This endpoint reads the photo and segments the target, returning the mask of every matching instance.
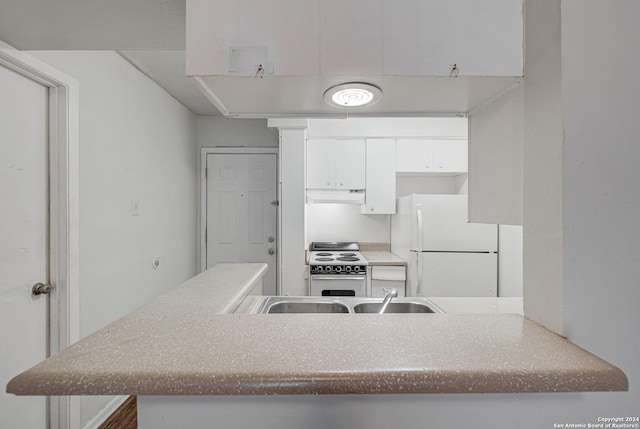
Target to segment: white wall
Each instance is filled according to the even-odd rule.
[[[308,133],[310,137],[332,137],[343,138],[347,137],[360,138],[390,138],[415,137],[435,139],[444,138],[466,139],[468,134],[468,124],[466,118],[439,118],[359,118],[337,119],[309,119],[308,124]]]
[[[640,12],[640,2],[632,0],[564,0],[562,4],[562,92],[564,111],[563,196],[564,302],[564,332],[570,340],[619,366],[629,377],[630,393],[618,395],[598,395],[588,406],[617,415],[638,415],[640,400],[640,338],[638,331],[640,324],[640,226],[640,147],[638,140],[640,133],[640,76],[631,70],[640,69],[640,58],[632,53],[640,51],[640,34],[637,23]]]
[[[522,225],[523,207],[523,86],[513,89],[494,102],[472,113],[469,118],[469,175],[472,189],[469,195],[469,219],[474,222]]]
[[[270,125],[278,128],[280,139],[279,191],[280,195],[279,244],[278,258],[279,262],[279,294],[297,296],[306,295],[308,290],[305,245],[305,161],[306,120],[292,120],[293,123],[286,124],[287,120],[276,120]]]
[[[390,215],[367,215],[361,214],[361,206],[356,204],[307,204],[307,237],[308,243],[316,241],[346,241],[386,243],[390,242]]]
[[[498,257],[498,296],[503,297],[523,297],[523,230],[522,226],[514,225],[499,225],[499,235],[498,246],[499,250]]]
[[[563,275],[562,177],[563,111],[561,92],[561,44],[560,0],[530,1],[526,2],[525,12],[526,44],[525,52],[526,76],[524,80],[524,164],[523,172],[524,278],[524,302],[525,314],[533,320],[558,333],[562,333],[563,301],[562,291]],[[579,74],[578,69],[571,74]]]
[[[113,51],[39,51],[32,54],[78,80],[80,91],[80,334],[84,337],[174,287],[195,274],[196,260],[196,116]],[[86,423],[109,401],[109,397],[83,397],[81,401],[82,423]],[[132,202],[139,204],[139,215],[132,216]],[[156,270],[151,266],[155,257],[160,257],[160,267]]]

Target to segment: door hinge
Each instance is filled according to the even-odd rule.
[[[205,238],[204,236],[205,245],[207,244],[208,240],[208,231],[209,230],[205,229]]]

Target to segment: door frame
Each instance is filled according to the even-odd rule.
[[[76,80],[45,63],[0,41],[0,65],[47,87],[49,91],[49,130],[48,153],[49,187],[48,191],[49,205],[49,253],[48,264],[49,282],[54,287],[49,296],[49,356],[54,355],[79,339],[79,166],[79,88]],[[49,426],[53,429],[78,429],[80,425],[80,397],[55,396],[48,398]]]
[[[207,156],[210,154],[237,154],[248,155],[271,154],[276,155],[276,197],[279,202],[280,198],[280,192],[279,157],[279,149],[276,147],[208,147],[206,148],[201,148],[200,159],[200,207],[199,214],[200,220],[198,223],[199,227],[198,268],[198,272],[204,271],[207,263],[206,252],[206,240],[205,240],[207,216]],[[276,243],[280,248],[280,228],[279,221],[281,213],[281,206],[278,204],[276,215]],[[277,252],[276,265],[276,273],[280,264],[280,252]],[[276,275],[276,291],[280,291],[280,278]]]

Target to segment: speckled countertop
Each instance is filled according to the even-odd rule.
[[[378,266],[382,265],[387,266],[391,265],[396,266],[406,266],[406,261],[392,253],[387,251],[361,251],[362,254],[367,261],[370,266]]]
[[[271,314],[214,314],[221,311],[230,312],[239,304],[237,297],[254,289],[266,268],[260,264],[225,264],[215,267],[148,305],[108,326],[15,378],[8,384],[8,392],[23,395],[233,395],[276,394],[419,393],[593,391],[626,390],[629,386],[625,375],[615,367],[517,314]]]
[[[390,243],[376,243],[360,242],[360,251],[370,266],[387,265],[405,266],[407,261],[390,252]]]

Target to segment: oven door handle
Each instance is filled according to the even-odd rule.
[[[314,281],[321,280],[356,280],[361,281],[366,279],[366,277],[364,276],[343,275],[333,276],[315,275],[310,276]]]

